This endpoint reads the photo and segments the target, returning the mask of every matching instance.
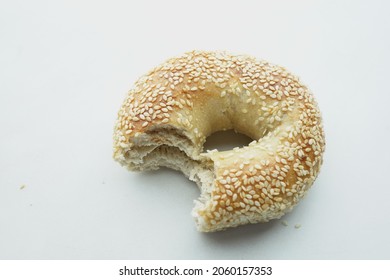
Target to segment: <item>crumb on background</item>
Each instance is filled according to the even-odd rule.
[[[23,190],[26,186],[27,185],[23,184],[20,186],[20,190]]]
[[[295,227],[297,229],[299,229],[301,226],[301,224],[295,224],[294,228]]]
[[[288,226],[288,222],[284,220],[280,222],[282,223],[281,224],[284,226]]]

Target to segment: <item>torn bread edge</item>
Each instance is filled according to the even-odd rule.
[[[215,175],[216,171],[214,162],[208,154],[196,149],[196,145],[191,141],[189,137],[176,128],[169,125],[161,125],[150,129],[145,133],[143,133],[132,139],[134,141],[114,151],[114,159],[131,171],[139,171],[156,170],[162,167],[166,167],[180,171],[188,178],[196,183],[200,190],[200,195],[198,199],[194,200],[195,205],[192,211],[192,216],[194,217],[197,229],[202,232],[206,232],[210,231],[209,225],[205,221],[199,213],[208,207],[208,203],[211,203],[211,195],[215,182]]]

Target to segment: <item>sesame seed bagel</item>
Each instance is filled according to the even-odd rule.
[[[312,185],[318,173],[322,163],[325,141],[320,112],[312,95],[306,86],[302,84],[296,76],[279,66],[247,56],[237,56],[222,52],[193,51],[167,61],[140,78],[129,92],[119,112],[114,134],[114,159],[130,170],[152,170],[164,166],[182,171],[188,178],[196,182],[202,193],[196,202],[193,213],[198,230],[206,232],[216,231],[249,223],[265,222],[280,217],[294,207]],[[248,146],[220,152],[216,150],[203,152],[203,145],[209,135],[216,131],[233,129],[254,139]]]

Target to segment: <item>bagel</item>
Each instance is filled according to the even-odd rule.
[[[136,81],[134,88],[130,90],[119,112],[114,132],[114,159],[131,171],[153,170],[163,166],[179,170],[199,186],[201,193],[192,212],[199,231],[207,232],[216,231],[249,223],[266,222],[280,217],[294,207],[306,193],[316,178],[323,160],[325,141],[321,115],[316,102],[307,87],[295,76],[282,67],[244,55],[234,55],[224,52],[193,51],[168,60]],[[214,132],[232,129],[253,138],[248,146],[227,151],[202,151],[207,136]]]

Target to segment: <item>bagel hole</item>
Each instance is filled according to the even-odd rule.
[[[207,137],[206,141],[203,147],[203,151],[212,150],[216,149],[219,151],[226,151],[231,150],[236,147],[240,148],[248,145],[248,144],[254,140],[244,134],[239,133],[232,130],[220,131],[216,132]]]

